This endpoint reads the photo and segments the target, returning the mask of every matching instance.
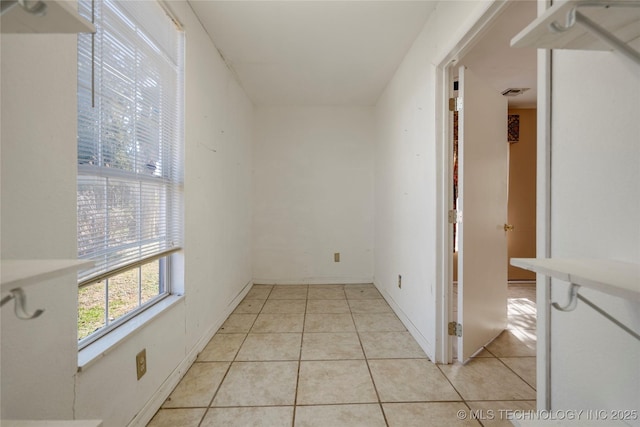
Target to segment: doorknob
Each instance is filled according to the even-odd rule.
[[[504,230],[505,232],[512,231],[514,230],[514,226],[510,224],[504,224]]]

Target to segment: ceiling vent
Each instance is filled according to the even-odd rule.
[[[509,88],[505,90],[502,93],[503,96],[514,97],[520,95],[526,91],[530,89],[528,88]]]

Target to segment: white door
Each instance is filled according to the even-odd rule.
[[[465,362],[507,327],[507,243],[505,225],[507,218],[508,154],[507,129],[507,102],[505,97],[482,81],[468,69],[459,67],[459,95],[462,99],[462,107],[459,113],[459,207],[460,217],[458,242],[459,246],[458,275],[458,322],[462,327],[462,335],[458,340],[458,361]]]

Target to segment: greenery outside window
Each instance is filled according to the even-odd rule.
[[[95,268],[79,273],[78,337],[82,348],[171,293],[171,262],[182,241],[183,120],[183,34],[158,1],[80,0],[79,13],[93,21],[97,29],[96,34],[80,34],[78,41],[78,258],[96,261]]]

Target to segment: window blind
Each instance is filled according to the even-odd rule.
[[[79,274],[80,283],[176,248],[182,244],[182,187],[183,177],[182,68],[183,46],[182,34],[156,1],[80,0],[79,13],[96,23],[97,33],[79,35],[78,46],[78,258],[95,260],[96,266]]]

